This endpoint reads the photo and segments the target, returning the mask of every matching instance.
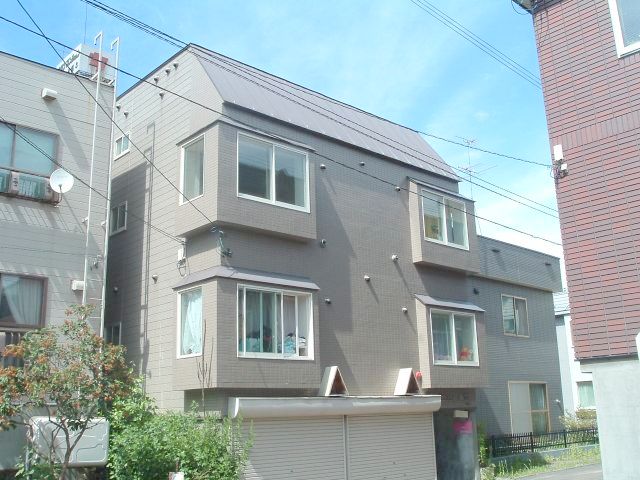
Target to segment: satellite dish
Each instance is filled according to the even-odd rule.
[[[51,175],[49,181],[52,190],[58,193],[62,194],[70,191],[74,184],[74,177],[69,173],[63,169],[59,168],[54,171]]]

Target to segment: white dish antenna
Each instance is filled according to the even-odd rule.
[[[52,190],[58,193],[62,194],[66,193],[71,190],[74,184],[74,177],[69,173],[63,169],[59,168],[54,171],[51,175],[49,181]]]

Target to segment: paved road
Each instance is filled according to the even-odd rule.
[[[596,465],[591,465],[553,472],[546,473],[523,477],[523,480],[602,480],[602,468],[600,464],[594,464]]]

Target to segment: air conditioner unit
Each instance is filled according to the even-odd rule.
[[[85,286],[84,281],[80,280],[72,280],[71,285],[71,289],[74,291],[83,291]]]
[[[94,467],[106,465],[108,452],[109,430],[109,422],[104,418],[96,418],[91,423],[78,442],[72,453],[69,466],[74,467]],[[32,417],[30,422],[33,429],[33,442],[37,452],[47,458],[52,451],[59,462],[63,459],[67,450],[65,435],[52,421],[49,417],[42,416],[40,417]],[[78,437],[79,432],[70,432],[70,442],[74,443]]]

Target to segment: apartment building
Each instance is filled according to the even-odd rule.
[[[0,52],[0,204],[0,352],[9,344],[18,342],[25,332],[42,326],[62,323],[68,306],[83,302],[83,290],[86,286],[86,302],[97,306],[90,322],[99,332],[104,265],[105,220],[108,206],[107,196],[111,122],[102,111],[97,116],[93,168],[93,188],[104,195],[90,194],[86,184],[90,183],[95,103],[83,86],[96,96],[96,81]],[[0,432],[0,469],[13,467],[24,443],[24,431]],[[108,112],[112,108],[114,88],[104,83],[100,89],[100,103]],[[62,175],[65,193],[56,193],[48,179],[60,167],[70,175]],[[0,357],[0,365],[5,366],[14,360]],[[69,176],[76,178],[71,189]]]
[[[640,219],[637,194],[640,183],[638,168],[640,123],[638,79],[640,75],[640,5],[634,0],[547,1],[519,0],[520,4],[533,15],[550,140],[556,161],[557,193],[567,272],[575,353],[583,371],[592,372],[605,480],[636,479],[640,470],[640,439],[635,419],[640,413],[638,377],[640,373],[638,360],[637,337],[640,327],[640,286],[638,266],[637,224]]]
[[[145,379],[145,387],[163,409],[182,409],[203,401],[206,408],[251,424],[255,436],[246,478],[370,478],[374,474],[416,478],[476,478],[475,424],[481,420],[493,433],[554,429],[556,420],[548,405],[561,393],[551,291],[560,289],[559,260],[553,257],[477,235],[473,201],[459,194],[459,178],[420,135],[400,126],[198,46],[189,45],[117,98],[116,121],[128,134],[115,139],[113,206],[147,221],[127,221],[111,229],[106,330],[116,332]]]

